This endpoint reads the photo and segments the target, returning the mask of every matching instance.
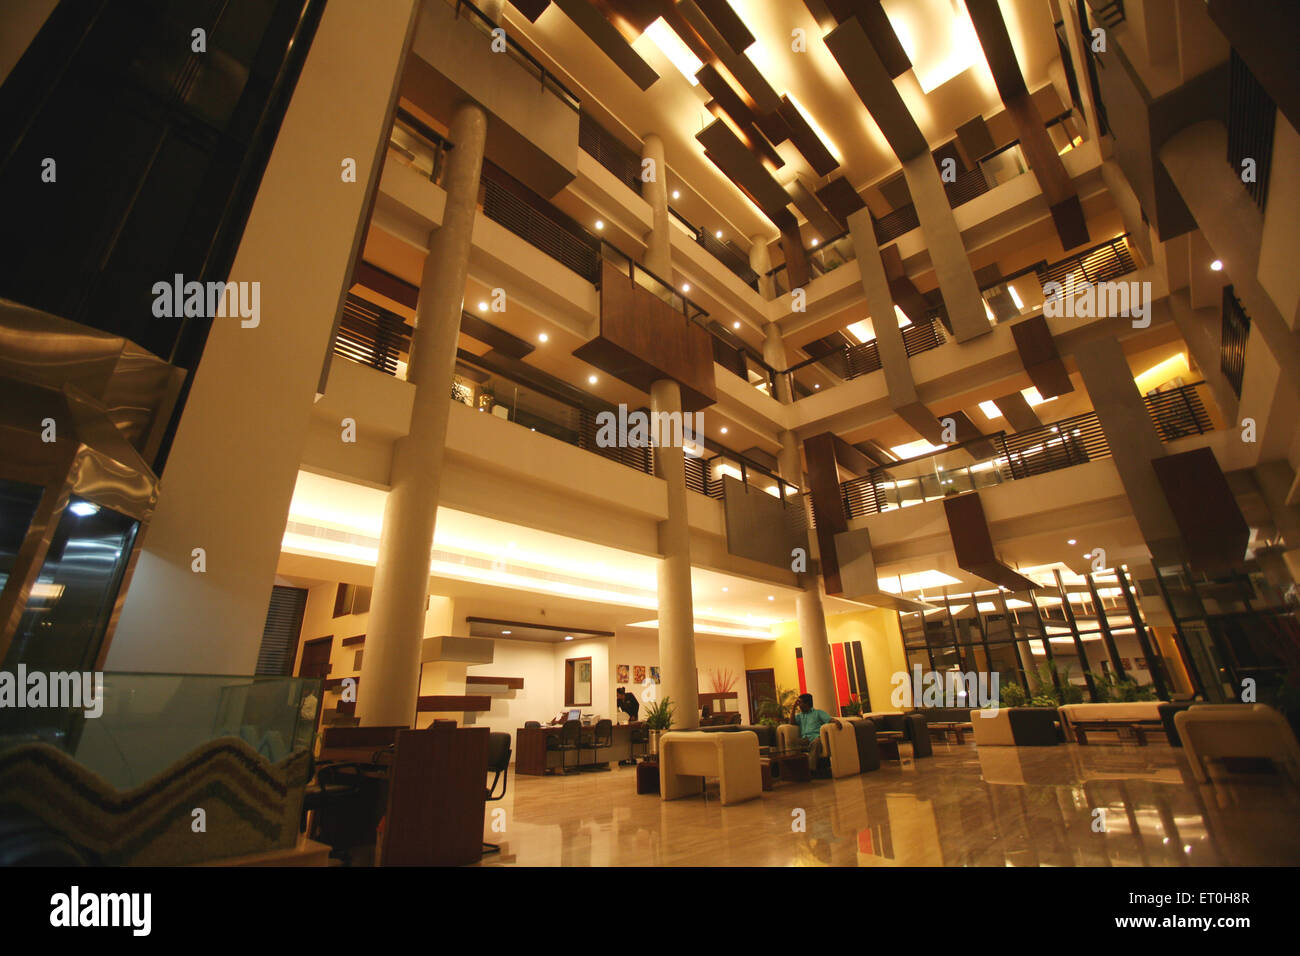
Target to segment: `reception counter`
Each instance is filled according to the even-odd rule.
[[[558,771],[562,765],[561,758],[570,767],[621,761],[629,758],[631,754],[631,730],[634,725],[625,723],[615,725],[612,730],[612,746],[600,748],[594,752],[587,748],[577,751],[560,751],[547,749],[548,738],[558,741],[562,729],[558,726],[545,726],[538,728],[520,728],[516,731],[515,754],[515,769],[518,774],[539,775]],[[584,736],[594,732],[594,727],[583,727]]]

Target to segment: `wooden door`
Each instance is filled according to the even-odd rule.
[[[746,682],[749,712],[749,724],[757,724],[759,720],[758,709],[761,702],[766,699],[776,700],[776,686],[773,668],[746,670]]]
[[[307,641],[303,647],[302,657],[298,671],[298,676],[324,679],[329,675],[333,636]]]

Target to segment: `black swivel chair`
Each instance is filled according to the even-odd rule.
[[[593,762],[590,768],[607,771],[610,769],[607,761],[603,764],[597,764],[598,750],[602,748],[608,749],[613,746],[612,721],[607,718],[597,721],[591,734],[586,736],[582,740],[582,749],[590,749],[593,754]]]
[[[648,756],[649,736],[649,730],[643,723],[633,722],[629,728],[629,755],[627,759],[620,761],[620,765],[634,766],[637,762],[635,748],[639,744],[643,746],[642,756]]]
[[[488,771],[494,773],[493,782],[487,787],[485,799],[489,801],[498,801],[504,798],[508,782],[508,771],[511,755],[511,739],[508,733],[494,732],[489,734],[488,753]],[[483,841],[483,853],[500,852],[500,845]],[[499,781],[501,785],[501,793],[494,795]]]
[[[551,749],[561,751],[561,766],[564,773],[577,772],[577,767],[581,761],[581,723],[577,720],[567,720],[562,727],[558,739],[550,738],[555,741]],[[577,758],[575,762],[575,768],[568,768],[565,756],[566,752],[575,752]]]
[[[386,804],[386,782],[381,775],[388,764],[395,747],[391,745],[376,752],[370,764],[351,762],[313,761],[309,769],[310,781],[305,791],[300,829],[305,830],[308,811],[316,811],[312,831],[307,836],[331,846],[331,856],[350,866],[352,860],[352,849],[373,843],[376,829]]]
[[[525,722],[524,729],[540,729],[541,727],[540,722],[531,720]]]

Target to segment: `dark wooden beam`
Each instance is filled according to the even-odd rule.
[[[1023,366],[1040,395],[1045,399],[1059,396],[1073,391],[1073,387],[1044,317],[1040,314],[1029,318],[1012,326],[1012,334]]]
[[[779,112],[790,131],[790,137],[795,146],[819,176],[824,176],[838,168],[839,163],[787,95],[783,95]]]
[[[830,182],[816,191],[816,195],[832,216],[836,218],[842,230],[847,229],[847,220],[852,214],[867,205],[845,177],[840,177]]]
[[[553,0],[556,4],[582,32],[586,34],[618,68],[642,90],[646,90],[659,79],[659,75],[636,51],[618,30],[599,10],[586,0]]]
[[[855,18],[845,21],[825,37],[825,42],[858,96],[880,128],[898,158],[904,162],[930,150],[928,144],[894,84],[893,79],[859,20]]]
[[[740,55],[755,42],[755,38],[727,0],[695,0],[702,14],[724,39],[735,54]]]
[[[1040,586],[998,561],[978,491],[944,498],[945,513],[958,566],[969,573],[1014,591],[1032,590]]]

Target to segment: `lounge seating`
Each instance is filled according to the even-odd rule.
[[[724,733],[753,732],[758,738],[759,746],[770,748],[777,746],[778,742],[777,728],[773,726],[764,724],[752,725],[744,725],[736,723],[719,725],[703,726],[698,728],[698,732],[713,733]]]
[[[839,726],[834,723],[825,724],[819,729],[823,753],[829,755],[832,777],[839,778],[861,773],[857,744],[857,728],[846,719],[841,719]]]
[[[861,715],[865,718],[872,720],[877,730],[895,732],[902,732],[904,740],[910,741],[913,745],[913,758],[933,757],[933,751],[928,730],[927,715],[930,711],[925,712],[911,711],[905,713],[891,712],[874,712]]]
[[[1159,700],[1124,702],[1067,704],[1059,708],[1063,729],[1067,739],[1075,739],[1081,744],[1086,744],[1088,731],[1109,730],[1118,733],[1124,730],[1133,730],[1140,744],[1145,744],[1145,730],[1162,730],[1164,725],[1161,717]]]
[[[878,770],[881,765],[879,746],[877,741],[874,722],[868,718],[850,717],[845,720],[854,727],[858,754],[859,772],[863,773]]]
[[[1053,746],[1059,743],[1056,728],[1057,710],[1053,708],[1026,708],[1015,707],[972,711],[971,715],[976,744],[980,746]]]
[[[671,800],[700,793],[704,777],[716,777],[719,781],[720,802],[725,806],[759,797],[762,792],[762,776],[760,763],[758,737],[751,732],[707,733],[686,731],[665,733],[659,740],[660,791],[663,800]]]
[[[1300,745],[1286,720],[1273,708],[1258,704],[1229,704],[1225,705],[1196,705],[1174,715],[1174,721],[1195,778],[1202,783],[1208,782],[1206,760],[1228,758],[1268,758],[1285,770],[1296,785],[1300,787]]]

